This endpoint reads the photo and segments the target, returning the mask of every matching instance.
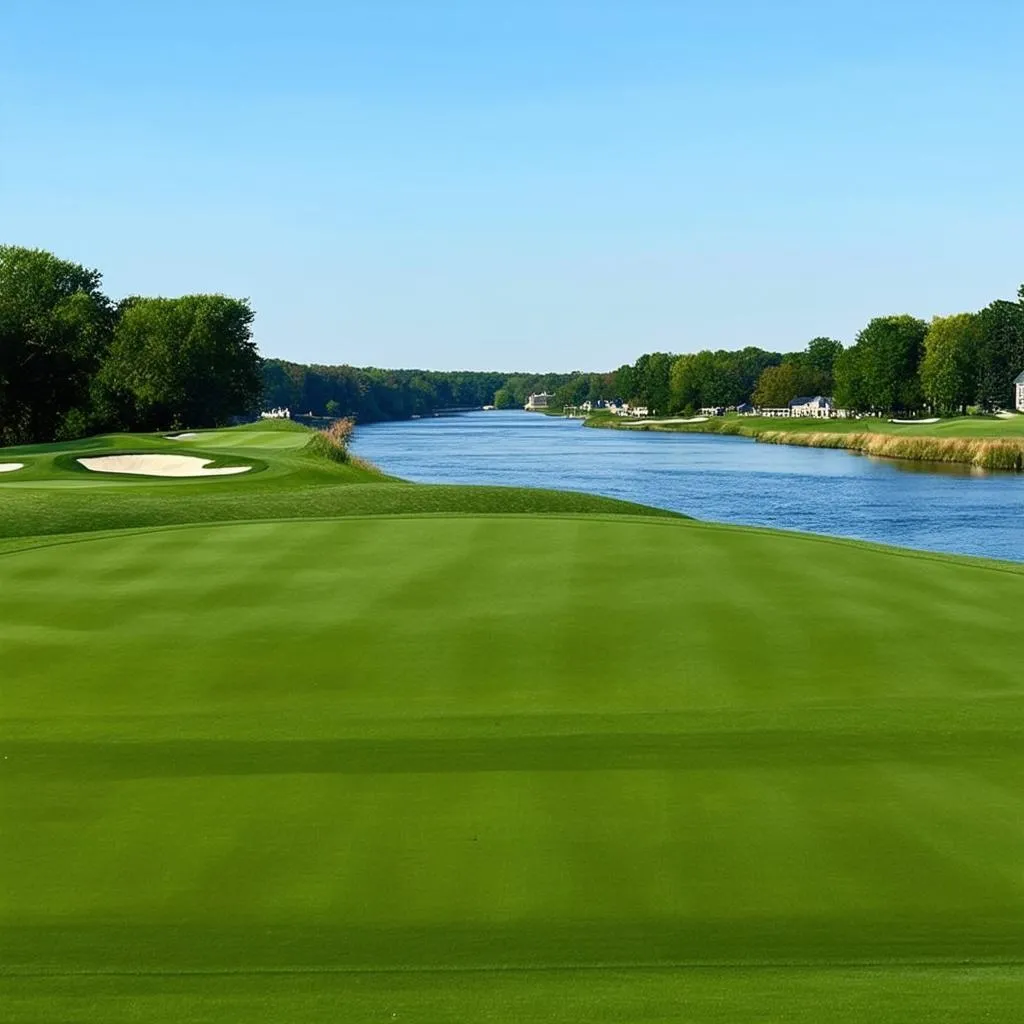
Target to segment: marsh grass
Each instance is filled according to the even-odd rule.
[[[764,443],[847,450],[885,458],[969,464],[983,469],[1024,471],[1024,440],[991,438],[937,437],[905,436],[864,432],[847,434],[822,431],[805,432],[785,431],[761,431],[754,436],[756,440]]]
[[[348,451],[355,425],[354,421],[348,417],[333,421],[327,428],[314,432],[307,445],[308,451],[339,463],[349,463],[355,461]],[[363,468],[374,468],[360,459],[356,464]]]

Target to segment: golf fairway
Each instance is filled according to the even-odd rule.
[[[468,1020],[1015,1021],[1024,1002],[1024,634],[1019,628],[1024,576],[1017,568],[884,550],[810,537],[625,516],[454,516],[209,524],[102,535],[0,554],[2,846],[0,850],[0,1015],[14,1021],[457,1021]]]

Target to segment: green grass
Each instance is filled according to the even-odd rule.
[[[20,539],[132,527],[268,519],[437,513],[593,513],[668,516],[674,513],[589,494],[520,488],[411,485],[357,464],[338,464],[309,449],[311,432],[289,421],[268,421],[247,427],[199,432],[195,440],[171,441],[160,435],[111,435],[70,443],[0,449],[0,462],[24,462],[25,469],[0,475],[0,548],[20,545]],[[204,479],[136,478],[90,472],[76,463],[78,458],[119,452],[152,452],[186,454],[212,459],[213,465],[251,465],[253,470],[241,476]]]
[[[192,442],[200,450],[267,463],[259,475],[188,483],[98,481],[72,487],[73,470],[38,469],[43,512],[21,508],[0,560],[0,990],[0,1021],[581,1021],[966,1022],[1018,1020],[1024,969],[1024,637],[1019,628],[1024,568],[630,513],[615,503],[559,510],[531,491],[445,488],[446,514],[421,515],[414,496],[436,492],[309,460],[298,445],[231,447],[230,436]],[[317,492],[370,495],[359,516],[336,494],[311,519],[180,523],[210,507],[228,521],[292,496],[299,517]],[[118,501],[130,517],[145,504],[153,523],[106,533]],[[60,506],[94,500],[102,510],[84,523],[61,518]],[[36,489],[0,484],[3,507]],[[504,497],[524,511],[495,515]]]
[[[606,413],[592,415],[587,423],[592,426],[610,426],[634,430],[655,429],[676,432],[727,433],[755,436],[764,431],[855,433],[868,432],[907,437],[968,438],[998,438],[1015,439],[1024,438],[1024,414],[1005,418],[983,415],[945,418],[936,423],[891,423],[885,417],[856,419],[776,418],[732,415],[711,418],[701,423],[658,423],[659,417],[650,422],[625,419]]]

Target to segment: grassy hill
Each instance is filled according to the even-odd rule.
[[[384,481],[370,470],[315,458],[304,433],[261,428],[203,434],[188,441],[118,437],[14,454],[33,465],[0,481],[7,549],[0,559],[0,794],[5,839],[0,846],[0,1019],[15,1021],[864,1021],[1015,1021],[1024,962],[1024,637],[1019,628],[1024,571],[1015,566],[905,552],[815,537],[706,525],[603,499],[496,488],[429,488]],[[72,468],[79,452],[185,449],[260,468],[245,476],[191,481],[112,479]]]

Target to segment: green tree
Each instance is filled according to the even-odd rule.
[[[611,397],[629,401],[634,397],[635,385],[633,365],[625,364],[615,371],[613,379],[613,387],[614,393]]]
[[[835,385],[834,380],[835,362],[843,350],[842,342],[826,337],[816,337],[808,343],[805,356],[805,364],[809,370],[818,375],[817,386],[809,389],[818,394],[827,395],[832,395]]]
[[[114,322],[114,307],[100,290],[101,278],[99,272],[62,259],[42,250],[0,245],[0,444],[43,441],[85,433],[89,424],[89,385],[109,344]]]
[[[925,397],[935,411],[944,414],[966,411],[967,406],[975,402],[978,388],[978,361],[980,330],[979,317],[975,314],[963,313],[951,316],[934,318],[925,337],[925,353],[921,366],[921,381]]]
[[[637,402],[659,412],[667,412],[671,403],[671,390],[670,375],[673,358],[670,354],[657,352],[643,355],[634,363],[633,378],[633,394],[629,397]]]
[[[518,404],[512,391],[507,387],[502,387],[495,392],[493,402],[494,406],[498,409],[509,409],[516,408]]]
[[[888,412],[914,410],[924,404],[919,369],[924,352],[924,340],[928,327],[925,322],[907,314],[875,318],[859,333],[855,347],[858,351],[867,402],[871,409]]]
[[[753,403],[759,407],[770,408],[785,408],[791,400],[802,393],[801,368],[793,361],[774,366],[768,367],[762,372],[752,396]]]
[[[855,346],[846,349],[837,356],[834,366],[834,382],[833,397],[837,408],[861,412],[870,408],[866,382],[860,350]]]
[[[192,295],[174,299],[131,298],[122,304],[114,338],[97,380],[97,393],[106,410],[131,429],[163,429],[179,426],[211,426],[226,423],[231,416],[251,412],[260,402],[263,389],[262,363],[251,337],[253,314],[248,302],[219,295]]]
[[[1013,379],[1024,370],[1024,285],[1018,293],[1019,302],[995,301],[978,314],[978,368],[979,376],[978,401],[987,409],[1012,407],[1013,393]]]

